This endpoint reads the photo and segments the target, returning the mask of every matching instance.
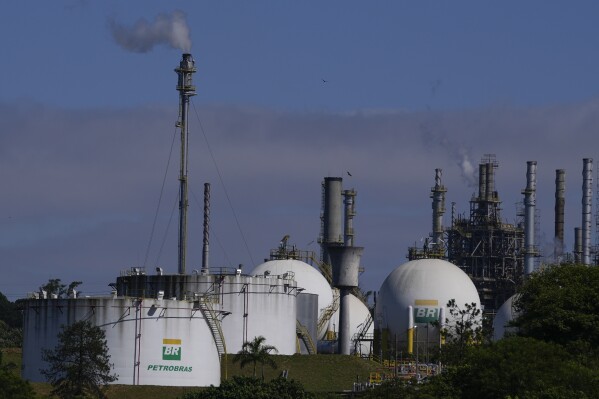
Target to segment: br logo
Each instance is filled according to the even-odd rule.
[[[163,339],[163,343],[162,358],[164,360],[172,360],[181,361],[181,339]]]
[[[415,301],[414,314],[414,321],[417,323],[428,323],[433,322],[438,320],[439,315],[438,300],[424,300],[420,299]]]

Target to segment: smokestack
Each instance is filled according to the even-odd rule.
[[[556,178],[555,182],[556,186],[555,197],[555,241],[554,256],[557,263],[563,254],[564,246],[564,224],[565,202],[565,170],[561,169],[556,169]]]
[[[524,200],[525,210],[525,275],[531,274],[534,270],[534,257],[535,253],[534,246],[535,207],[536,203],[536,161],[527,161],[527,184],[526,189],[522,192],[525,196]]]
[[[582,257],[582,243],[583,239],[582,230],[580,227],[576,227],[578,228],[575,228],[575,233],[574,254],[574,260],[577,264],[581,263]]]
[[[583,161],[583,181],[582,218],[582,263],[586,265],[590,265],[590,258],[591,240],[590,236],[591,232],[592,192],[592,158],[585,158]]]
[[[209,237],[210,197],[210,183],[204,183],[204,209],[203,232],[203,240],[202,263],[202,274],[208,274],[209,270]]]
[[[360,247],[345,247],[332,245],[327,248],[330,257],[332,268],[333,286],[340,289],[339,332],[339,354],[349,355],[351,346],[350,321],[350,305],[349,298],[352,287],[358,287],[358,280],[360,259],[364,248]]]
[[[178,270],[179,274],[186,274],[187,225],[188,192],[187,181],[188,162],[187,157],[188,152],[187,143],[187,136],[188,132],[187,119],[190,97],[195,95],[195,87],[192,82],[192,74],[196,72],[195,63],[191,54],[186,53],[182,55],[179,67],[174,70],[178,75],[178,83],[176,88],[180,94],[179,114],[180,116],[176,126],[180,128],[181,144],[179,182],[180,180],[179,211],[179,241],[178,264]]]
[[[322,241],[323,259],[325,262],[330,263],[328,256],[328,244],[342,245],[344,241],[343,239],[342,220],[342,178],[338,177],[325,177],[324,183],[323,224],[323,237]]]
[[[352,190],[344,190],[343,192],[345,208],[345,214],[344,237],[344,246],[353,246],[355,236],[353,226],[353,218],[356,214],[355,209],[355,198],[357,194],[355,190],[351,189]]]
[[[486,188],[487,182],[486,184],[487,172],[487,165],[483,163],[482,163],[480,164],[479,165],[479,200],[483,201],[486,200]]]
[[[435,169],[435,186],[431,190],[433,217],[433,234],[432,238],[433,244],[438,246],[442,244],[443,230],[443,216],[445,212],[445,196],[446,190],[441,181],[442,173],[442,169]]]

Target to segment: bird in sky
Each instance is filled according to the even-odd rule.
[[[327,83],[328,81],[329,80],[322,79],[323,84],[324,83]]]
[[[352,177],[353,175],[348,171],[346,171],[348,176]]]

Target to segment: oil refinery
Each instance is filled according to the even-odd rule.
[[[422,246],[407,248],[408,261],[392,271],[382,283],[372,303],[360,289],[361,257],[366,248],[357,246],[353,220],[356,215],[356,190],[343,188],[342,177],[325,177],[322,183],[319,244],[320,254],[297,248],[286,234],[263,262],[251,270],[212,267],[209,262],[210,184],[204,185],[204,226],[202,268],[191,272],[187,269],[188,149],[188,119],[190,99],[195,93],[192,76],[196,71],[193,55],[184,53],[176,71],[178,77],[180,150],[179,179],[178,271],[170,275],[160,268],[135,267],[122,271],[112,284],[112,295],[101,297],[79,297],[73,290],[67,298],[53,298],[43,291],[31,293],[24,303],[23,376],[32,381],[45,381],[39,370],[44,367],[42,349],[56,347],[61,326],[85,319],[105,330],[109,353],[120,385],[219,386],[221,379],[221,363],[226,356],[240,351],[244,343],[260,335],[282,355],[330,353],[388,360],[400,349],[406,356],[418,355],[420,348],[438,348],[444,344],[444,330],[455,322],[447,304],[453,299],[458,305],[473,304],[483,310],[485,317],[495,318],[496,339],[502,336],[507,322],[514,317],[512,303],[517,286],[539,266],[540,252],[537,242],[536,181],[537,162],[526,163],[526,184],[523,190],[522,210],[516,223],[507,223],[502,216],[502,203],[495,185],[495,174],[500,165],[492,154],[483,155],[478,170],[478,191],[471,197],[467,214],[458,214],[453,203],[449,225],[443,225],[448,188],[443,185],[441,169],[436,169],[430,196],[432,200],[432,231]],[[597,263],[595,250],[591,245],[592,205],[592,159],[583,159],[582,225],[576,231],[573,255],[564,253],[565,171],[556,170],[554,259],[558,262],[568,259],[585,264]]]

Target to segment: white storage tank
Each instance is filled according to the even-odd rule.
[[[258,336],[262,336],[266,338],[265,344],[275,346],[280,355],[291,355],[296,353],[296,322],[297,316],[296,303],[298,292],[296,283],[293,279],[293,274],[287,273],[283,273],[279,275],[259,276],[253,277],[241,275],[224,275],[220,284],[220,294],[214,298],[219,301],[213,307],[223,312],[222,327],[225,338],[228,353],[235,354],[241,350],[244,342],[251,341]]]
[[[518,293],[508,299],[498,310],[493,320],[493,340],[496,341],[502,339],[506,333],[516,333],[516,327],[509,327],[508,323],[517,318],[518,314],[514,307],[514,302],[516,301]]]
[[[31,299],[24,301],[23,352],[22,374],[25,379],[38,382],[46,381],[39,369],[47,368],[47,364],[42,359],[42,349],[54,349],[58,343],[57,337],[63,325],[68,325],[81,320],[87,320],[105,331],[110,360],[114,365],[112,372],[119,376],[114,384],[181,386],[207,386],[220,384],[220,365],[218,349],[207,320],[200,309],[190,301],[126,298],[47,299]]]
[[[320,320],[333,303],[333,296],[331,287],[324,276],[316,269],[312,266],[302,261],[291,259],[285,259],[283,260],[274,260],[268,261],[257,266],[252,273],[254,276],[275,275],[282,275],[289,272],[293,273],[294,279],[297,283],[297,288],[302,289],[302,293],[313,294],[318,295],[318,319]],[[326,333],[327,325],[325,322],[317,332],[317,339],[322,339]]]
[[[375,312],[375,330],[381,334],[383,341],[395,341],[403,346],[408,342],[409,314],[411,308],[413,320],[415,326],[414,339],[419,342],[426,342],[438,345],[440,341],[439,330],[430,323],[450,319],[451,325],[451,318],[447,304],[452,298],[462,310],[465,304],[475,303],[478,309],[481,309],[479,296],[473,283],[466,273],[456,266],[446,261],[437,259],[421,259],[407,262],[401,265],[388,275],[379,290]]]

